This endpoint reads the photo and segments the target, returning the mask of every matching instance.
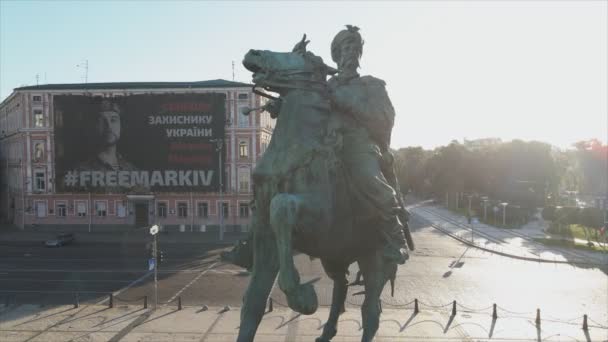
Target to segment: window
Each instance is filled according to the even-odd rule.
[[[116,215],[121,218],[126,217],[126,207],[124,203],[125,202],[120,201],[116,203]]]
[[[250,170],[247,168],[240,168],[238,171],[238,177],[239,191],[242,192],[248,192],[249,190],[250,176]]]
[[[38,162],[42,162],[44,158],[44,142],[39,141],[34,143],[34,161]]]
[[[207,218],[208,216],[208,210],[209,210],[207,202],[200,202],[197,204],[198,208],[198,216],[203,218]]]
[[[239,94],[238,95],[238,100],[247,100],[248,98],[248,94],[246,93],[241,93]]]
[[[95,207],[96,213],[98,217],[105,217],[107,214],[107,207],[106,202],[98,201],[95,202]]]
[[[77,203],[77,215],[80,217],[85,217],[87,212],[86,203],[82,202],[78,202],[80,203]]]
[[[244,218],[250,217],[249,216],[249,205],[246,203],[240,203],[239,206],[239,217]]]
[[[66,217],[67,211],[67,207],[65,203],[59,203],[58,205],[57,203],[56,213],[57,217]]]
[[[247,142],[243,141],[242,140],[239,144],[239,157],[242,158],[247,158],[248,156],[248,146]]]
[[[35,190],[38,191],[44,191],[45,189],[45,176],[44,172],[38,171],[36,172],[35,173],[35,180],[34,178],[35,186]]]
[[[34,103],[35,102],[41,102],[42,100],[42,96],[38,95],[35,95],[32,98]]]
[[[44,125],[43,111],[40,109],[35,109],[34,112],[34,123],[35,127],[43,127]]]
[[[45,217],[47,212],[46,203],[47,202],[36,202],[36,216],[39,217]]]
[[[178,217],[187,217],[188,215],[188,210],[187,203],[183,202],[177,203]]]
[[[249,125],[249,117],[248,115],[244,115],[242,111],[243,111],[244,107],[238,109],[238,127],[248,127]]]
[[[223,218],[229,217],[229,204],[226,202],[222,202],[221,205],[221,214]]]
[[[158,202],[157,205],[157,216],[162,218],[166,218],[167,216],[167,203],[163,202]]]

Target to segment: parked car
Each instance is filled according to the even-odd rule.
[[[73,234],[71,233],[64,233],[57,235],[57,238],[50,239],[45,242],[45,246],[50,247],[58,247],[66,245],[72,243],[75,239]]]

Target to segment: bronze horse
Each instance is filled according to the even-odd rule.
[[[279,94],[280,107],[273,115],[277,120],[270,144],[257,165],[253,175],[255,208],[252,227],[253,268],[250,283],[244,297],[238,338],[239,342],[253,341],[258,326],[264,314],[267,299],[278,273],[278,286],[285,293],[290,309],[303,314],[313,314],[319,306],[313,284],[301,284],[292,256],[295,250],[320,259],[327,274],[334,282],[330,315],[318,342],[330,341],[336,334],[338,317],[343,311],[348,286],[346,276],[350,264],[357,261],[364,278],[365,298],[361,309],[363,328],[362,341],[372,341],[378,328],[381,310],[380,295],[388,279],[394,280],[397,265],[385,262],[382,256],[382,239],[375,228],[377,221],[359,221],[354,213],[358,209],[349,193],[349,179],[339,159],[340,144],[339,121],[332,114],[326,86],[326,78],[337,71],[323,63],[322,59],[306,50],[305,36],[290,53],[279,53],[270,51],[250,50],[244,58],[243,65],[252,72],[254,85]]]

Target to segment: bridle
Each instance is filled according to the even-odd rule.
[[[290,82],[266,81],[267,84],[261,88],[270,91],[269,87],[274,87],[299,90],[321,92],[325,92],[327,88],[326,82],[303,79],[295,79]],[[280,79],[290,78],[295,75],[305,75],[312,74],[312,72],[295,69],[287,69],[279,72],[272,72],[271,75],[278,75]],[[272,100],[278,100],[278,97],[270,95],[257,89],[258,85],[253,85],[252,90],[254,93]]]

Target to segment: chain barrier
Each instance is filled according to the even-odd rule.
[[[608,329],[608,325],[604,325],[593,320],[594,319],[589,318],[587,319],[595,325],[590,325],[590,327],[602,328],[603,329]]]
[[[432,308],[436,308],[438,309],[448,307],[453,305],[453,302],[450,302],[446,304],[442,305],[433,305],[427,304],[419,300],[419,305],[423,305]]]
[[[140,301],[144,299],[145,299],[146,296],[143,296],[132,299],[125,299],[118,296],[114,296],[114,300],[116,301],[116,300],[127,303],[131,303]]]
[[[456,304],[457,306],[463,308],[464,310],[465,311],[475,313],[481,313],[493,308],[493,305],[480,309],[476,309],[470,308],[461,304],[457,303]]]
[[[413,300],[409,302],[402,304],[395,304],[387,302],[386,301],[381,299],[381,303],[384,305],[386,305],[392,307],[402,307],[404,308],[414,303],[416,301],[414,300]]]
[[[584,316],[583,315],[570,319],[561,319],[550,315],[546,315],[545,313],[543,320],[550,321],[565,323],[575,322],[582,321]]]
[[[516,312],[508,310],[502,307],[497,305],[497,308],[507,313],[515,315],[535,315],[536,313],[535,311],[523,312]]]
[[[465,306],[454,301],[440,305],[432,305],[416,299],[403,303],[392,303],[380,298],[381,303],[386,306],[423,311],[423,307],[434,309],[437,311],[452,311],[457,306],[463,308],[465,312],[474,313],[483,313],[493,309],[489,314],[494,315],[497,310],[515,316],[508,316],[510,317],[531,319],[538,316],[538,311],[518,312],[509,310],[501,306],[494,304],[490,306],[478,309]],[[567,324],[579,324],[589,321],[588,327],[604,329],[608,329],[608,325],[600,323],[588,317],[587,315],[579,316],[569,319],[563,319],[543,314],[542,321]],[[18,302],[17,297],[20,291],[0,291],[9,294],[4,294],[0,296],[2,300],[0,304],[3,304],[5,309],[11,305],[17,305]],[[114,302],[119,301],[127,303],[132,303],[144,300],[144,307],[147,307],[147,295],[129,299],[117,296],[113,296]],[[60,294],[73,295],[72,302],[76,297],[76,305],[81,302],[80,295],[89,293],[112,295],[111,293],[91,292],[71,292],[67,291]],[[285,308],[289,308],[288,304],[279,300],[272,296],[268,297],[270,308],[274,304]],[[172,300],[162,303],[164,306],[176,301],[180,310],[182,306],[181,296],[178,296]],[[345,298],[345,303],[355,306],[362,306],[362,300],[358,303],[352,301],[352,296]],[[56,293],[56,292],[33,291],[32,294]],[[498,313],[498,319],[502,316]]]

